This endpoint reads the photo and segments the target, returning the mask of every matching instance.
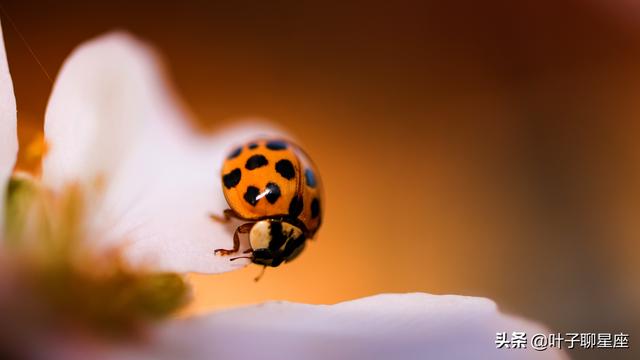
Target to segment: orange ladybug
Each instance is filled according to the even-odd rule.
[[[304,248],[307,239],[313,239],[322,222],[322,188],[318,171],[314,164],[301,148],[289,141],[280,139],[259,139],[235,148],[224,161],[221,172],[223,193],[230,209],[225,210],[223,218],[212,214],[212,218],[218,221],[227,222],[234,218],[247,221],[235,229],[233,249],[217,249],[215,254],[226,255],[237,253],[240,245],[239,234],[249,234],[249,243],[251,248],[246,251],[253,263],[266,266],[276,267],[297,257]]]

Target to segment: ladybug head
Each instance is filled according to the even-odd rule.
[[[256,264],[274,267],[279,266],[283,261],[286,262],[290,261],[297,257],[304,248],[306,239],[304,233],[300,228],[285,221],[268,219],[256,222],[253,226],[249,234],[249,241],[253,251],[251,259]]]

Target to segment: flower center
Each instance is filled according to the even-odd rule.
[[[43,327],[86,329],[92,334],[115,336],[128,336],[150,323],[169,317],[188,302],[190,290],[180,273],[157,273],[131,268],[123,261],[122,249],[97,250],[91,246],[91,240],[85,228],[86,217],[83,192],[80,187],[71,185],[62,194],[54,194],[42,187],[38,181],[26,175],[17,174],[10,180],[5,200],[4,234],[0,235],[2,247],[0,251],[0,310],[9,316],[8,327],[18,326],[27,333],[23,336],[30,337],[33,331],[41,331]],[[0,344],[4,343],[0,336]]]

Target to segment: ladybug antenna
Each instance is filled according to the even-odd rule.
[[[255,278],[254,279],[255,282],[257,282],[262,278],[265,273],[265,271],[267,267],[267,265],[264,265],[264,266],[260,274]]]
[[[230,261],[233,261],[239,259],[253,259],[253,257],[246,256],[243,256],[239,257],[231,258]]]

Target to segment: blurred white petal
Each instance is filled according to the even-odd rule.
[[[502,314],[490,299],[449,295],[441,296],[416,293],[379,295],[329,306],[275,302],[220,312],[205,316],[175,321],[166,325],[155,334],[147,348],[118,352],[119,359],[128,353],[130,358],[180,359],[307,359],[567,359],[565,354],[556,350],[536,351],[527,346],[527,349],[496,349],[496,332],[526,331],[528,338],[537,333],[549,334],[549,330],[529,321]]]
[[[13,91],[13,87],[6,56],[1,24],[0,27],[0,190],[0,221],[0,233],[2,230],[2,225],[4,218],[4,202],[5,186],[14,166],[18,147],[16,125],[16,104]]]
[[[229,258],[214,255],[214,249],[232,247],[231,228],[211,222],[209,213],[221,214],[226,205],[222,193],[219,173],[224,157],[232,146],[255,136],[274,132],[259,124],[248,124],[208,137],[200,136],[191,128],[187,116],[165,79],[162,67],[155,53],[143,43],[124,33],[114,33],[93,40],[77,48],[65,63],[55,84],[46,114],[45,135],[50,148],[43,165],[43,182],[58,191],[71,182],[78,182],[98,196],[88,198],[90,239],[100,246],[124,246],[125,256],[134,264],[167,271],[224,272],[246,265],[246,260],[230,262]]]

